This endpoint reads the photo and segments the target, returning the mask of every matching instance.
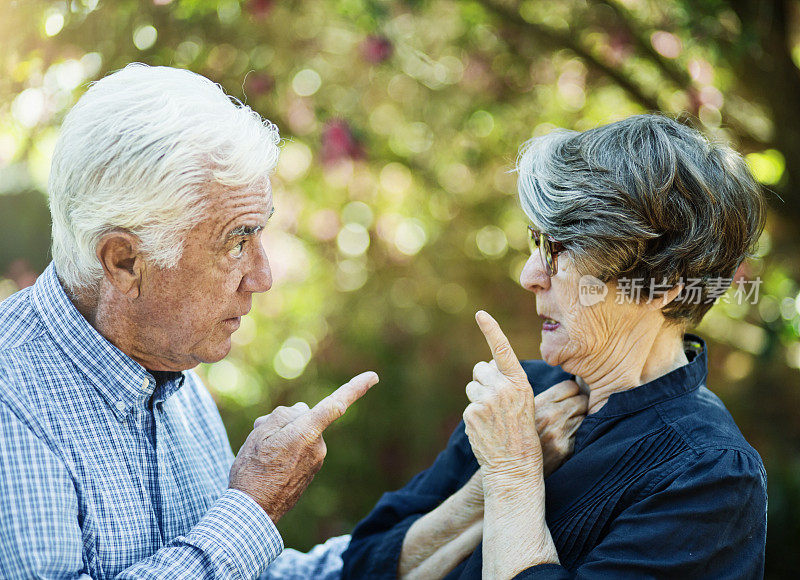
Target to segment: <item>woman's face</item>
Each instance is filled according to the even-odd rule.
[[[627,300],[618,300],[616,286],[613,282],[606,283],[607,291],[601,298],[602,283],[595,278],[579,275],[571,260],[569,250],[558,253],[557,272],[553,277],[548,275],[539,251],[535,251],[526,262],[520,277],[522,286],[536,295],[536,309],[543,322],[541,349],[542,358],[550,365],[559,365],[567,372],[585,378],[603,371],[612,364],[617,364],[639,333],[644,337],[647,326],[644,322],[655,315],[660,316],[659,311]],[[653,319],[652,324],[658,324],[658,319]]]

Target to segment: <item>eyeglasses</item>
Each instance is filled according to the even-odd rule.
[[[547,273],[551,277],[557,273],[557,260],[558,254],[566,249],[564,245],[554,239],[550,236],[536,230],[532,226],[528,226],[529,234],[529,243],[531,254],[538,249]]]

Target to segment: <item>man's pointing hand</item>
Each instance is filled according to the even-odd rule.
[[[365,372],[353,378],[310,409],[303,402],[290,407],[278,407],[271,413],[256,420],[254,428],[241,448],[230,471],[229,487],[247,493],[262,507],[275,523],[293,507],[320,468],[326,454],[326,446],[322,436],[324,430],[345,413],[348,408],[379,381],[375,372]]]

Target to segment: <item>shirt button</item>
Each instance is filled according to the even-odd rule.
[[[144,391],[145,390],[149,388],[149,379],[144,379],[141,387]]]
[[[120,400],[121,401],[117,401],[115,405],[118,410],[120,411],[124,411],[126,408],[126,406],[124,402]]]

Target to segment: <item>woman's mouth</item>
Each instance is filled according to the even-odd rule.
[[[543,331],[553,331],[559,327],[560,323],[550,318],[543,318]]]

